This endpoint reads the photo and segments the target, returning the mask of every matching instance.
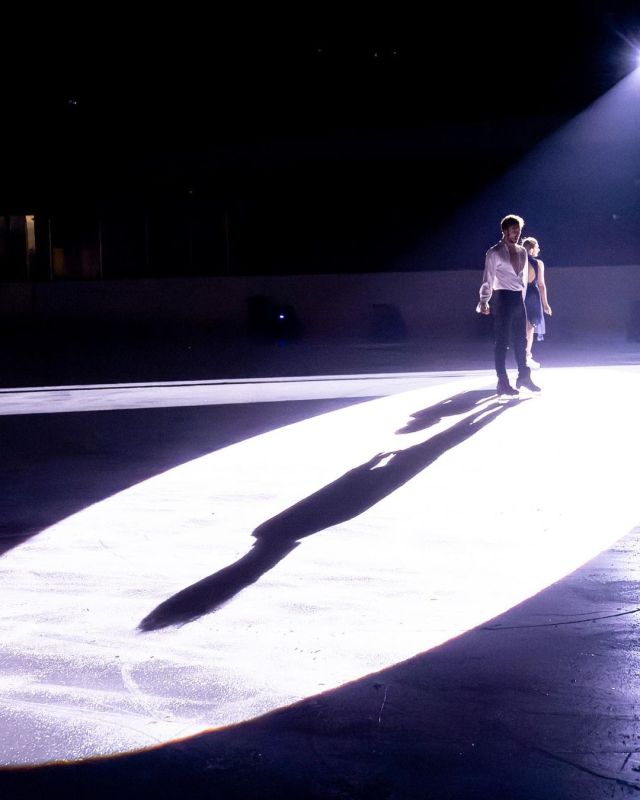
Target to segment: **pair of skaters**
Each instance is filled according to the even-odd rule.
[[[537,258],[540,248],[536,239],[529,237],[519,242],[525,220],[516,215],[507,215],[501,221],[502,239],[486,252],[485,267],[477,310],[487,316],[490,312],[489,301],[493,309],[495,342],[494,349],[495,367],[498,380],[497,391],[499,395],[516,396],[521,386],[532,392],[539,392],[540,388],[531,380],[531,369],[540,367],[539,363],[533,359],[532,350],[534,335],[541,341],[545,333],[544,314],[552,314],[547,297],[543,262]],[[515,388],[510,385],[506,369],[506,354],[511,338],[518,369],[518,375]]]

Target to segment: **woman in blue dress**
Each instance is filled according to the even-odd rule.
[[[528,253],[528,281],[525,299],[525,304],[527,319],[527,336],[526,363],[528,367],[535,369],[540,368],[540,363],[533,359],[532,352],[534,332],[538,341],[543,341],[545,333],[545,325],[544,314],[552,316],[552,310],[548,303],[545,279],[544,263],[538,257],[540,250],[538,241],[532,237],[527,237],[521,241]]]

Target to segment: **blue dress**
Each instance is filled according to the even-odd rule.
[[[529,254],[528,261],[535,274],[534,280],[528,283],[525,298],[525,304],[527,319],[534,327],[537,340],[542,342],[545,332],[545,322],[543,308],[538,286],[538,274],[539,268],[537,259]]]

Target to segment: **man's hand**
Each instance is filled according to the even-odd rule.
[[[484,315],[488,315],[490,314],[490,310],[489,305],[487,302],[480,302],[477,308],[478,312]]]

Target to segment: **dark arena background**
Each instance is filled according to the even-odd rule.
[[[0,797],[7,800],[41,797],[368,800],[594,800],[633,797],[640,791],[638,656],[640,513],[637,486],[640,379],[640,14],[635,3],[585,2],[364,9],[346,5],[137,8],[125,5],[8,9],[3,14],[0,212],[0,586]],[[487,250],[501,238],[500,221],[508,213],[524,217],[523,235],[538,239],[550,306],[544,337],[533,341],[535,393],[524,387],[510,400],[495,389],[492,315],[476,314]],[[516,379],[514,343],[506,365]]]

